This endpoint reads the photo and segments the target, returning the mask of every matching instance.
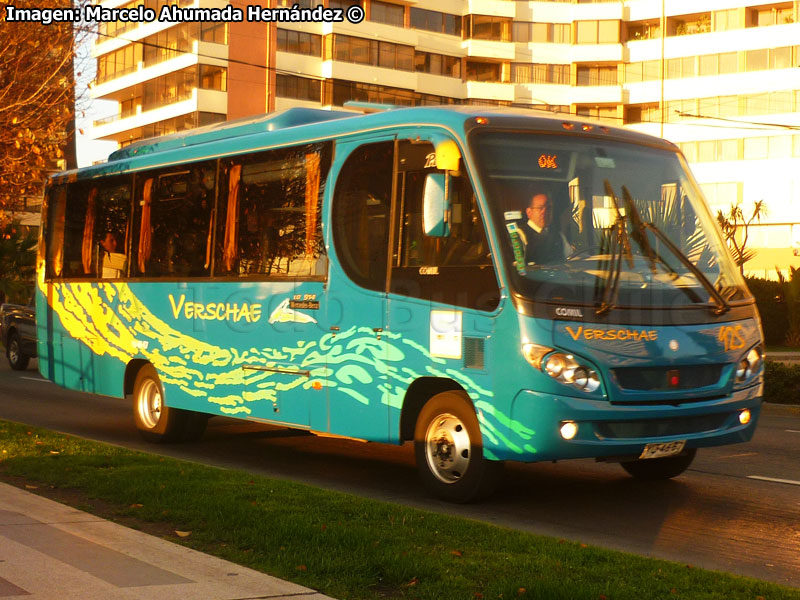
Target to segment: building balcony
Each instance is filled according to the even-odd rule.
[[[501,60],[514,60],[516,53],[516,44],[511,42],[500,42],[496,41],[471,39],[464,41],[463,46],[466,50],[466,57],[487,58]]]
[[[608,86],[591,86],[571,87],[570,94],[571,104],[621,104],[623,101],[623,89],[622,85],[610,85]]]
[[[516,2],[509,0],[467,0],[467,14],[490,15],[500,17],[507,17],[511,18],[515,17],[516,11]]]
[[[508,83],[467,81],[466,85],[467,99],[493,100],[513,102],[515,97],[515,85]]]

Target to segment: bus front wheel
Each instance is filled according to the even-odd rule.
[[[478,500],[487,496],[494,490],[501,474],[503,463],[486,459],[483,454],[479,423],[472,405],[464,393],[448,391],[436,395],[424,405],[417,419],[414,441],[417,467],[423,483],[430,493],[446,501],[464,503]]]
[[[621,465],[629,474],[638,479],[647,480],[666,480],[677,476],[683,473],[691,464],[696,454],[696,449],[688,449],[678,456],[649,459],[642,459],[626,462],[620,462]]]
[[[167,406],[164,401],[163,388],[155,368],[148,364],[141,368],[136,377],[134,388],[133,412],[137,429],[145,440],[158,443],[176,441],[182,437],[186,423],[186,413],[178,409],[174,409]]]

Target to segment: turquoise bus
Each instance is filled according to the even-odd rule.
[[[161,442],[198,438],[210,416],[221,415],[368,441],[398,444],[413,440],[421,481],[435,496],[464,503],[491,492],[504,461],[550,461],[588,457],[620,463],[633,477],[664,480],[684,472],[699,448],[748,441],[758,420],[763,388],[763,341],[757,308],[678,149],[664,140],[570,116],[480,107],[419,107],[364,114],[301,108],[134,143],[111,154],[107,163],[53,176],[46,189],[38,264],[37,309],[39,368],[46,378],[66,388],[131,399],[136,425],[146,439]],[[535,254],[536,240],[545,240],[546,257]]]

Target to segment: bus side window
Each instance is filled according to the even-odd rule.
[[[223,161],[221,165],[219,212],[217,221],[215,275],[290,277],[294,279],[321,278],[327,274],[327,259],[322,234],[322,200],[331,158],[331,143],[324,143],[269,151]]]
[[[347,275],[359,285],[372,290],[385,291],[388,255],[389,219],[391,202],[394,141],[366,144],[358,148],[348,157],[339,174],[333,201],[333,240],[337,255]]]
[[[210,270],[210,252],[211,222],[216,184],[216,163],[204,162],[153,172],[148,172],[137,177],[134,207],[134,222],[135,274],[146,277],[195,277],[208,275]]]

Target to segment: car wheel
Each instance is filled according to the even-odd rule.
[[[15,332],[10,332],[7,342],[7,355],[8,361],[12,369],[17,370],[25,370],[28,366],[30,358],[23,353],[22,348],[21,341],[18,334]]]

